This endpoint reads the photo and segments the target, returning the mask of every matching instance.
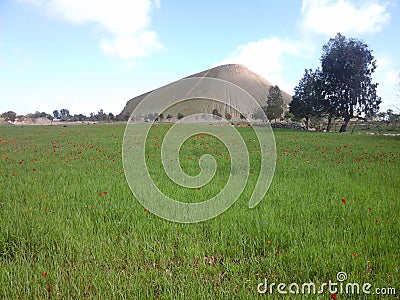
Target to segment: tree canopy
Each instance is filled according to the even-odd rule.
[[[353,116],[368,115],[378,111],[381,100],[377,95],[376,91],[378,84],[372,82],[372,75],[376,68],[376,61],[372,53],[367,44],[358,39],[348,38],[338,33],[335,38],[331,38],[322,48],[323,52],[321,58],[321,70],[317,69],[317,71],[307,70],[295,90],[295,94],[290,108],[292,113],[298,117],[310,118],[312,116],[319,116],[326,115],[328,118],[328,128],[332,117],[339,117],[343,118],[343,123],[339,132],[345,132],[349,121]]]
[[[284,102],[282,94],[280,89],[277,85],[269,87],[269,92],[267,98],[267,102],[266,113],[267,117],[269,120],[276,119],[281,117],[284,111]]]
[[[306,122],[307,129],[309,125],[309,119],[314,116],[321,116],[326,110],[326,104],[324,100],[324,95],[322,75],[320,70],[314,71],[310,69],[309,70],[305,70],[305,72],[301,80],[300,79],[299,85],[295,87],[295,93],[291,102],[289,105],[289,110],[295,117],[300,118],[305,118]]]
[[[372,83],[372,75],[376,68],[376,61],[368,45],[358,39],[348,38],[338,33],[335,38],[330,39],[328,43],[323,46],[323,53],[321,58],[322,72],[324,76],[326,89],[326,95],[330,103],[337,115],[345,119],[339,132],[345,132],[349,120],[356,114],[366,114],[372,111],[378,111],[381,100],[376,94],[377,83]]]

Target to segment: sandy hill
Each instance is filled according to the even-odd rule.
[[[232,83],[247,91],[252,97],[262,105],[266,105],[267,98],[269,87],[274,85],[259,75],[251,71],[242,65],[236,64],[229,64],[227,65],[223,65],[216,67],[191,75],[185,78],[200,77],[207,77],[221,79]],[[198,99],[188,103],[183,103],[177,107],[173,107],[163,114],[169,113],[174,116],[179,112],[186,116],[193,113],[200,112],[211,113],[214,108],[216,108],[223,114],[224,107],[219,107],[213,103],[212,103]],[[136,106],[148,95],[153,91],[148,92],[143,94],[129,100],[120,114],[120,116],[124,116],[129,117]],[[282,94],[285,102],[287,105],[291,100],[291,96],[282,90]]]

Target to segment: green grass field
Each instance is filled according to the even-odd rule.
[[[269,282],[302,284],[311,281],[318,285],[335,280],[338,272],[347,272],[347,282],[372,283],[372,289],[394,287],[399,297],[400,290],[400,180],[400,137],[317,133],[282,130],[276,130],[277,161],[274,179],[263,201],[255,209],[248,209],[247,202],[257,176],[259,150],[250,128],[240,128],[250,153],[251,172],[248,184],[239,200],[223,214],[211,220],[195,224],[172,223],[157,217],[146,210],[135,199],[126,182],[121,157],[122,141],[125,125],[109,125],[0,127],[0,299],[235,299],[258,298],[257,285],[267,278]],[[196,174],[198,157],[208,152],[216,158],[219,169],[214,179],[202,189],[181,189],[168,185],[159,161],[159,147],[167,126],[157,125],[149,137],[148,151],[150,173],[163,191],[183,201],[200,201],[218,192],[225,182],[230,163],[227,150],[214,138],[196,136],[188,140],[181,148],[182,168],[191,174]],[[338,295],[338,299],[361,299],[364,295]],[[389,296],[370,295],[369,299],[385,299]],[[327,291],[318,298],[331,299]],[[283,298],[276,292],[268,298]]]

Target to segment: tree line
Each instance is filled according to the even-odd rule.
[[[9,121],[13,122],[17,120],[45,118],[51,121],[55,120],[63,122],[96,121],[104,122],[117,121],[124,121],[126,118],[120,116],[116,116],[111,112],[107,114],[101,109],[96,113],[92,113],[88,116],[81,114],[71,114],[69,109],[65,109],[55,110],[50,115],[49,113],[36,111],[35,113],[29,113],[25,115],[17,115],[17,113],[13,111],[9,111],[5,112],[0,115],[5,121]]]

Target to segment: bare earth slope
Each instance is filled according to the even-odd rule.
[[[191,75],[185,78],[202,77],[207,77],[221,79],[232,83],[247,91],[252,97],[262,105],[266,105],[267,98],[269,87],[274,85],[259,75],[247,69],[245,66],[237,64],[229,64],[216,67]],[[178,108],[167,111],[174,115],[178,112],[180,112],[186,115],[193,113],[194,109],[197,112],[201,111],[207,113],[211,113],[215,105],[211,104],[206,101],[194,100],[197,101],[197,105],[192,103],[187,105],[183,104]],[[120,116],[125,116],[129,117],[136,106],[148,95],[153,91],[148,92],[138,96],[129,100],[120,114]],[[291,100],[291,96],[282,90],[282,94],[285,102],[288,105]]]

